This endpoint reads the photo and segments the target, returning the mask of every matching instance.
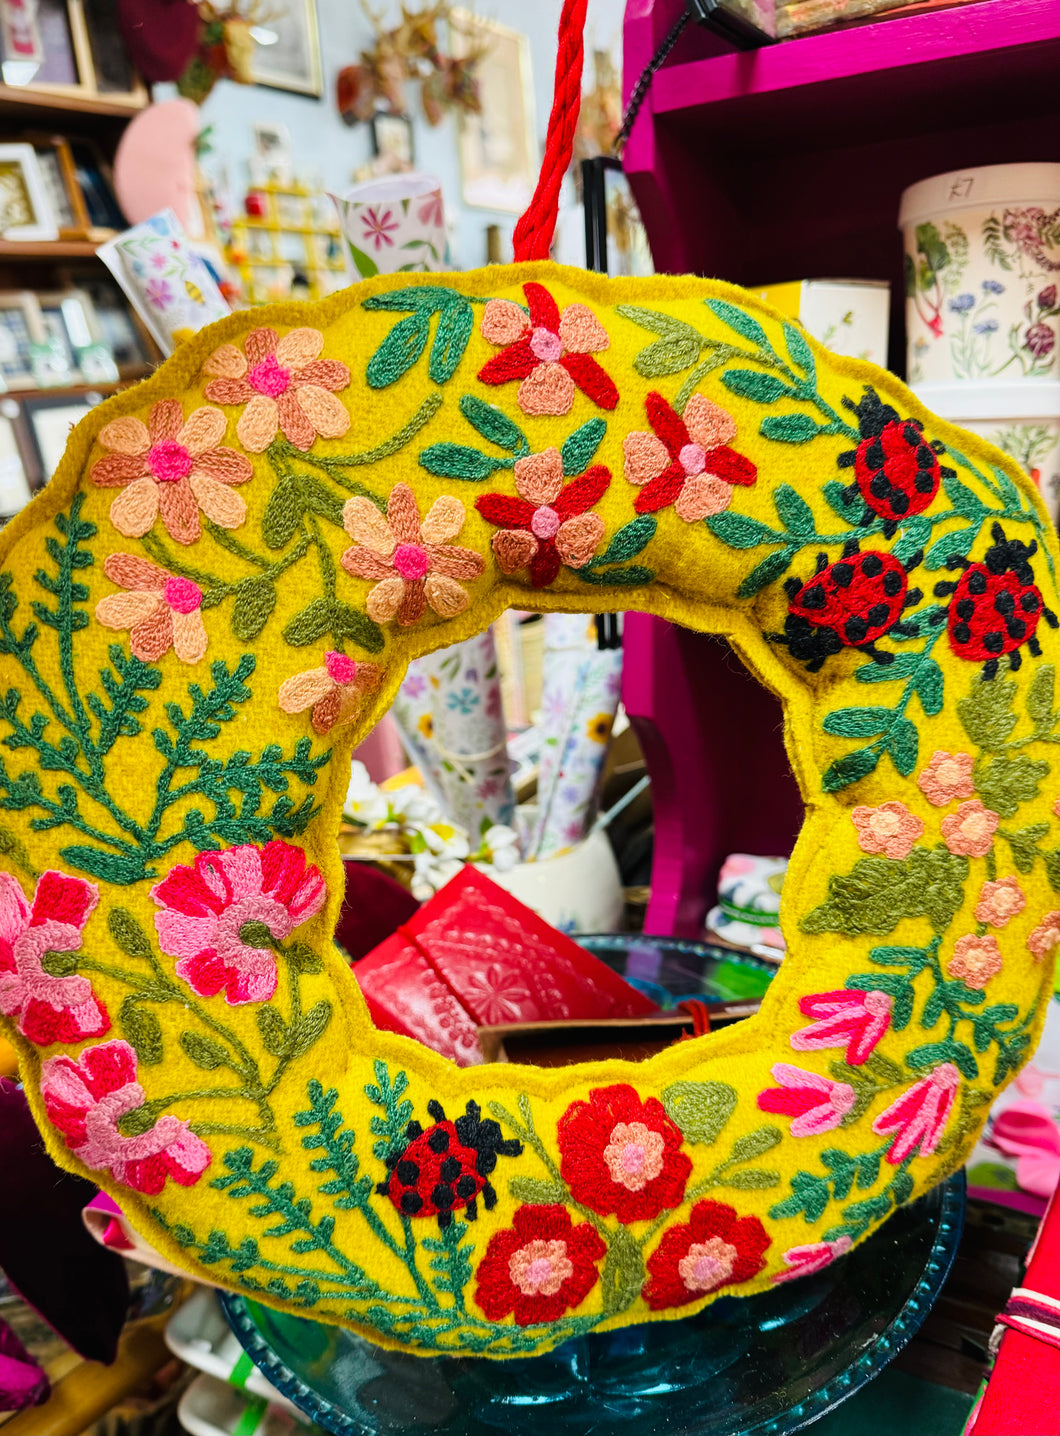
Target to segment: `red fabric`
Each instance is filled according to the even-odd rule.
[[[336,940],[352,960],[360,959],[394,933],[418,908],[419,904],[401,884],[369,863],[347,858],[344,862],[345,891],[335,932]]]

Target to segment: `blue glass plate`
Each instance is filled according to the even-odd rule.
[[[265,1308],[237,1294],[220,1293],[228,1320],[248,1354],[275,1386],[324,1430],[344,1436],[570,1436],[786,1436],[820,1417],[874,1377],[915,1334],[943,1285],[957,1250],[964,1218],[965,1182],[963,1170],[915,1203],[896,1212],[878,1232],[823,1271],[748,1299],[722,1298],[698,1316],[675,1322],[660,1322],[577,1339],[543,1357],[499,1363],[473,1358],[422,1358],[384,1350],[347,1331]]]

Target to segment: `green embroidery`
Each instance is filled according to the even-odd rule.
[[[471,299],[450,288],[431,285],[418,286],[374,296],[364,301],[364,309],[406,313],[408,317],[398,322],[368,361],[366,377],[370,387],[385,388],[404,376],[420,359],[430,338],[431,320],[437,315],[437,326],[428,361],[428,374],[436,384],[443,384],[452,378],[470,340],[474,325],[473,303],[486,301]]]
[[[969,859],[951,852],[943,843],[930,850],[917,846],[904,861],[870,856],[858,860],[849,874],[835,874],[829,879],[827,900],[805,916],[800,925],[803,931],[816,934],[832,932],[852,936],[868,933],[890,933],[905,918],[928,917],[936,931],[945,931],[963,902],[963,889],[969,873]]]
[[[660,1094],[666,1112],[680,1129],[687,1141],[693,1144],[713,1145],[734,1112],[738,1099],[738,1092],[730,1083],[681,1081],[672,1084]]]
[[[893,1137],[874,1150],[860,1154],[851,1154],[837,1148],[826,1149],[819,1156],[827,1175],[822,1175],[800,1170],[791,1180],[791,1195],[770,1208],[770,1217],[775,1220],[801,1215],[809,1225],[819,1221],[831,1203],[844,1201],[854,1190],[869,1191],[879,1180],[881,1161],[897,1138]],[[914,1185],[907,1168],[911,1158],[907,1158],[896,1170],[884,1188],[872,1197],[850,1205],[843,1210],[844,1223],[824,1234],[827,1241],[846,1234],[855,1239],[864,1233],[869,1225],[909,1199]]]
[[[629,564],[618,566],[641,553],[655,536],[657,521],[653,515],[640,515],[617,531],[613,536],[604,552],[592,558],[581,568],[574,571],[582,582],[603,586],[609,585],[634,586],[654,582],[655,572],[641,565]]]

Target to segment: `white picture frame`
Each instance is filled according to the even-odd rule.
[[[252,27],[250,32],[254,45],[249,67],[254,84],[317,97],[323,95],[323,77],[316,0],[276,0],[266,8],[267,17]]]
[[[458,139],[463,201],[467,206],[520,215],[532,198],[540,167],[529,42],[526,34],[456,7],[448,15],[451,54],[459,58],[478,51],[487,51],[476,70],[482,105],[480,114],[460,113]]]
[[[59,238],[58,223],[51,204],[36,152],[30,143],[2,143],[0,147],[0,238],[7,241],[53,241]]]

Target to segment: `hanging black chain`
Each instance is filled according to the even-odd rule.
[[[620,129],[612,145],[612,153],[620,157],[655,74],[662,66],[683,32],[691,16],[687,9],[673,25],[638,78],[624,113]]]

